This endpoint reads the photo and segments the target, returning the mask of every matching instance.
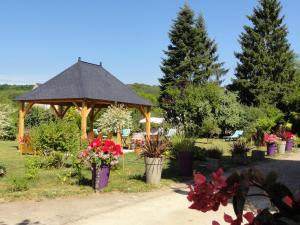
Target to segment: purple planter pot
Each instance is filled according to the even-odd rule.
[[[294,140],[293,139],[289,139],[286,141],[286,145],[285,150],[287,152],[291,152],[294,144]]]
[[[110,166],[106,165],[101,165],[100,168],[97,168],[96,165],[93,164],[92,167],[92,186],[95,190],[99,190],[100,191],[104,189],[108,184],[110,171]]]
[[[180,151],[179,153],[178,151],[179,162],[180,174],[183,176],[192,176],[193,174],[193,152],[184,151]]]
[[[103,190],[108,184],[110,171],[110,166],[106,165],[102,165],[99,170],[98,172],[98,176],[99,180],[98,181],[98,185],[97,189],[99,190]]]
[[[275,155],[277,150],[277,146],[276,143],[267,143],[267,155],[271,156]]]

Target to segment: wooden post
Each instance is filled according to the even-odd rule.
[[[146,124],[146,138],[149,142],[150,138],[151,122],[150,123],[151,113],[151,108],[149,107],[148,106],[145,113],[146,115],[145,114]]]
[[[25,121],[25,103],[23,102],[21,102],[19,112],[19,124],[18,137],[18,141],[20,141],[20,138],[23,138],[24,134],[24,133],[25,124],[24,126]],[[20,151],[21,149],[21,147],[20,142],[18,146],[19,148]]]
[[[122,138],[121,133],[119,130],[117,133],[117,144],[121,145],[122,147]]]
[[[87,132],[86,134],[87,126],[87,115],[88,115],[87,111],[88,111],[86,102],[84,102],[82,103],[81,112],[81,140],[86,140],[87,138]]]
[[[90,121],[90,129],[89,127],[90,132],[92,132],[94,127],[93,125],[94,123],[94,115],[95,117],[94,112],[94,108],[92,108],[89,115]]]

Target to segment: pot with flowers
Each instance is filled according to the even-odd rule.
[[[290,132],[289,131],[285,131],[283,134],[283,138],[284,138],[286,142],[285,149],[286,152],[291,152],[294,145],[294,141],[296,138],[296,136]]]
[[[92,176],[92,185],[95,190],[103,190],[108,184],[109,176],[111,167],[118,163],[118,157],[123,154],[122,150],[120,145],[116,144],[111,140],[94,139],[87,148],[80,152],[79,157],[82,163],[87,163],[91,166]]]
[[[145,167],[146,183],[153,184],[159,184],[161,177],[162,170],[163,160],[164,157],[169,155],[170,142],[166,137],[160,136],[155,137],[157,138],[151,139],[147,139],[144,146],[143,145],[142,150],[140,156],[144,157]]]
[[[239,141],[234,142],[231,147],[232,147],[231,151],[232,155],[232,159],[231,157],[232,162],[237,164],[244,165],[248,164],[248,158],[247,153],[251,151],[252,150],[250,146],[248,145],[246,141],[242,140],[237,140]]]
[[[277,146],[276,142],[277,143],[279,139],[278,138],[275,134],[266,134],[268,133],[264,134],[264,141],[267,145],[267,155],[272,156],[276,154],[277,150]]]

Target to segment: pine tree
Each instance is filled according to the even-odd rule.
[[[198,85],[207,83],[209,79],[214,79],[218,80],[228,71],[223,68],[224,63],[219,63],[218,60],[217,49],[217,45],[214,40],[212,40],[209,38],[204,19],[202,15],[200,15],[197,20],[195,26],[196,34],[194,42],[193,53],[194,66],[195,70],[193,76],[193,83]]]
[[[282,7],[278,0],[260,0],[258,7],[254,8],[253,15],[247,17],[252,22],[253,26],[244,26],[244,30],[239,39],[241,46],[241,52],[234,54],[239,61],[236,68],[236,78],[230,86],[230,90],[238,91],[242,103],[249,105],[275,104],[277,107],[284,108],[283,98],[290,93],[294,84],[295,77],[294,60],[294,54],[290,47],[287,38],[288,31],[287,26],[283,24],[284,16],[280,15]]]
[[[184,90],[189,85],[201,85],[206,84],[209,80],[214,78],[218,79],[228,71],[222,68],[223,63],[218,63],[217,46],[214,41],[209,38],[205,25],[203,17],[201,16],[195,21],[193,12],[188,5],[185,5],[180,11],[169,33],[170,43],[168,50],[164,52],[166,57],[162,62],[161,70],[164,74],[163,78],[160,79],[160,97],[159,99],[160,105],[166,112],[166,118],[175,121],[177,117],[182,117],[175,112],[174,107],[176,100],[168,90],[173,88],[181,90],[181,98],[184,98]],[[181,122],[183,122],[184,118],[181,118]]]
[[[177,117],[176,113],[172,108],[175,103],[175,99],[168,93],[168,89],[173,88],[180,88],[182,91],[186,86],[191,81],[193,69],[193,63],[191,59],[191,50],[193,43],[193,39],[195,35],[194,22],[194,14],[187,4],[181,9],[169,33],[170,43],[168,47],[168,50],[164,52],[166,57],[162,62],[161,69],[164,74],[163,78],[160,79],[160,95],[159,99],[160,105],[166,112],[166,117],[170,119],[173,118],[173,119]]]

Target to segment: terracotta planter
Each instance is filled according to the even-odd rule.
[[[179,166],[180,170],[180,174],[183,176],[192,176],[193,174],[193,152],[185,151],[180,151],[182,152],[178,152]]]
[[[162,157],[158,158],[152,158],[146,157],[144,158],[145,164],[146,182],[146,183],[153,184],[159,184],[161,179],[162,167],[163,159]]]

